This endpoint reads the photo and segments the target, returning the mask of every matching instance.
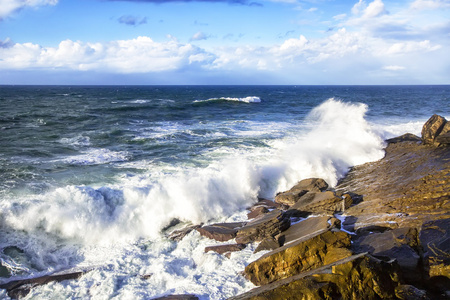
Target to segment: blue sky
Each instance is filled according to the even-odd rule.
[[[450,0],[412,0],[408,1],[358,0],[349,1],[317,0],[181,0],[177,1],[137,0],[0,0],[0,84],[450,84]]]

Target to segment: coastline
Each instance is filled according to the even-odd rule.
[[[247,266],[244,272],[246,277],[259,287],[230,299],[266,299],[276,297],[302,299],[324,299],[328,297],[388,299],[447,299],[450,295],[448,288],[450,278],[448,256],[449,225],[450,171],[450,149],[448,142],[440,143],[435,141],[437,136],[446,134],[443,129],[446,122],[432,139],[431,143],[410,135],[388,140],[384,159],[353,167],[334,189],[321,180],[304,180],[288,191],[278,194],[274,202],[263,199],[250,208],[248,222],[212,224],[185,228],[180,231],[173,231],[169,237],[176,241],[195,229],[205,236],[224,242],[223,246],[211,247],[204,252],[214,251],[226,256],[243,249],[248,242],[260,242],[256,251],[269,250],[263,256]],[[10,297],[17,298],[27,294],[33,286],[48,283],[52,276],[29,280],[9,282],[0,287],[7,289]],[[168,295],[160,299],[196,299],[196,295]],[[78,278],[84,274],[77,272],[60,277],[53,276],[57,281]],[[366,278],[372,278],[372,283],[367,282]]]

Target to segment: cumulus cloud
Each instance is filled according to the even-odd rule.
[[[411,41],[395,43],[387,50],[387,54],[402,54],[414,52],[429,52],[441,49],[441,45],[433,45],[429,40],[425,40],[423,41]]]
[[[16,44],[7,48],[0,48],[0,69],[35,69],[40,68],[45,69],[56,68],[85,71],[89,70],[104,71],[115,73],[136,73],[155,72],[179,69],[192,64],[203,64],[213,59],[212,55],[190,44],[181,44],[173,40],[161,43],[155,42],[148,37],[141,36],[135,39],[113,41],[106,43],[85,43],[78,41],[67,40],[63,41],[56,47],[43,47],[32,43]]]
[[[0,20],[3,19],[8,16],[15,12],[27,7],[35,7],[49,5],[56,5],[58,2],[58,0],[25,0],[27,1],[21,0],[3,0],[1,1],[0,2]]]
[[[117,19],[119,23],[132,26],[136,26],[144,24],[148,23],[147,22],[147,18],[143,17],[143,18],[131,15],[123,15]]]
[[[355,15],[360,15],[364,18],[372,18],[377,17],[383,15],[387,13],[384,3],[380,0],[375,0],[367,5],[365,1],[363,0],[359,0],[359,2],[354,5],[352,9],[352,13]]]

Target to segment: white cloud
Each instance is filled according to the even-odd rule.
[[[389,66],[385,66],[381,69],[385,70],[394,71],[398,71],[406,69],[405,67],[396,65],[387,65]]]
[[[416,0],[411,4],[411,8],[417,10],[426,10],[430,9],[431,10],[442,8],[450,8],[450,1],[446,0]]]
[[[333,19],[337,21],[345,19],[347,16],[347,14],[343,13],[345,14],[338,14],[340,15],[333,16]]]
[[[8,16],[14,12],[27,7],[35,7],[49,5],[56,5],[58,2],[58,0],[0,0],[0,20]]]
[[[208,39],[208,36],[204,33],[200,31],[198,32],[192,36],[190,40],[193,41],[205,40]]]
[[[155,72],[178,69],[193,63],[204,63],[212,59],[211,55],[200,49],[190,44],[181,44],[174,41],[159,43],[154,41],[148,37],[139,37],[135,39],[113,41],[106,43],[86,43],[68,40],[63,41],[56,47],[44,47],[30,43],[18,44],[5,48],[0,48],[0,69],[32,69],[41,68],[46,69],[57,68],[86,71],[87,70],[106,71],[114,73],[134,73]]]
[[[363,17],[370,18],[372,18],[377,17],[386,13],[385,7],[383,2],[380,0],[374,0],[374,1],[370,3],[364,11],[364,13]]]
[[[429,40],[425,40],[423,41],[411,41],[395,43],[391,46],[388,49],[386,53],[390,55],[402,54],[414,52],[429,52],[433,51],[438,50],[443,46],[439,45],[432,45],[432,44]]]

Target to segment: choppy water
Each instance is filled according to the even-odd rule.
[[[228,259],[213,253],[204,254],[204,246],[217,244],[192,232],[180,244],[167,240],[161,231],[174,217],[189,223],[240,220],[245,218],[245,209],[260,197],[273,198],[276,192],[287,189],[301,179],[313,176],[322,177],[332,185],[353,165],[375,160],[383,156],[384,139],[409,132],[419,135],[423,123],[434,113],[450,117],[450,86],[172,86],[86,87],[68,86],[46,87],[0,86],[0,244],[2,264],[8,267],[13,276],[0,281],[46,274],[73,267],[94,269],[76,281],[54,283],[34,289],[28,299],[56,298],[73,299],[146,299],[171,293],[192,293],[203,299],[223,299],[250,289],[252,285],[237,274],[256,256],[252,254],[254,245]],[[141,275],[154,274],[144,280]]]

